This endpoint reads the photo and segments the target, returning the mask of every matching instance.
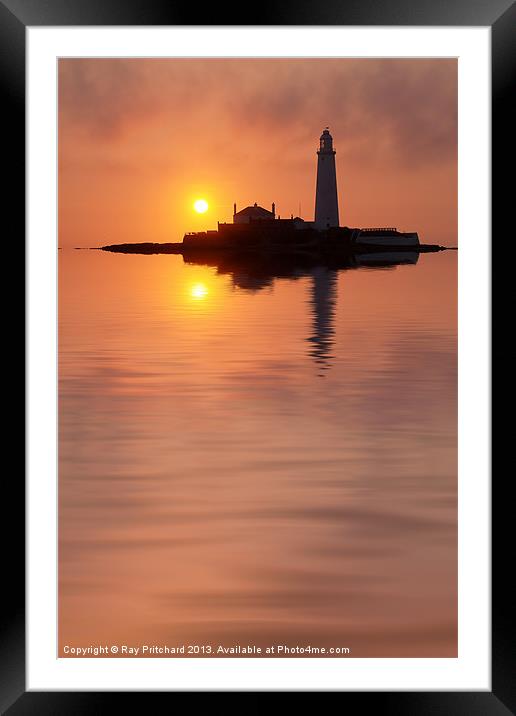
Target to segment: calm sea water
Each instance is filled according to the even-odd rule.
[[[351,656],[453,656],[457,655],[456,252],[422,255],[416,263],[388,268],[362,267],[338,271],[322,268],[248,271],[245,267],[188,265],[181,256],[139,256],[60,250],[59,339],[60,393],[59,420],[59,654],[66,645],[224,645],[350,647]]]

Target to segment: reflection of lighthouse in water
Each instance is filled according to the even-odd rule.
[[[330,365],[335,331],[333,323],[337,297],[337,280],[338,272],[320,265],[312,270],[312,283],[310,300],[313,330],[312,335],[307,339],[311,344],[310,354],[322,370],[326,370]]]

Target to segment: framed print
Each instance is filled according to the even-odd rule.
[[[214,25],[191,24],[189,14],[161,3],[49,3],[43,8],[15,0],[0,5],[5,52],[3,74],[13,148],[27,163],[14,162],[10,196],[15,236],[27,235],[27,481],[8,484],[15,520],[11,600],[4,643],[3,709],[10,714],[108,712],[128,698],[146,708],[178,691],[339,691],[345,706],[367,704],[387,713],[505,714],[516,708],[506,572],[508,525],[505,485],[491,476],[490,302],[491,235],[510,205],[510,185],[500,178],[509,161],[508,102],[514,79],[514,5],[435,8],[428,3],[382,5],[373,11],[354,5],[283,9],[228,21],[224,9]],[[499,306],[507,304],[507,282],[492,293]]]

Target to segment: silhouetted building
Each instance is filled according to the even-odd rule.
[[[355,238],[355,242],[363,246],[372,245],[376,247],[403,246],[419,246],[419,238],[417,232],[400,232],[394,227],[381,227],[379,228],[365,228],[358,230]]]
[[[249,206],[238,212],[236,210],[236,204],[234,204],[233,224],[247,224],[256,221],[271,220],[275,220],[275,206],[273,202],[272,207],[272,212],[260,206],[255,202],[253,206]]]

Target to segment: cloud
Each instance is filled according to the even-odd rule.
[[[232,147],[240,140],[244,147],[250,142],[257,142],[265,158],[281,149],[287,154],[297,155],[300,142],[315,142],[322,127],[329,124],[336,138],[339,153],[365,162],[377,159],[403,165],[435,164],[455,160],[457,124],[457,64],[455,60],[441,59],[164,59],[66,59],[60,61],[59,74],[60,126],[64,133],[77,132],[96,143],[126,142],[132,131],[152,131],[152,125],[160,122],[167,128],[171,142],[188,142],[190,137],[213,143],[219,151]]]

